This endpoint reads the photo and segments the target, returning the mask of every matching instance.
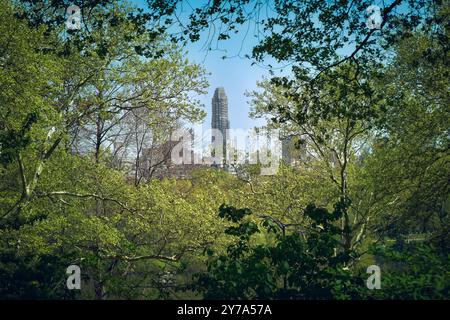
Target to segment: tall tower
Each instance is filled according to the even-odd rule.
[[[212,129],[218,129],[222,133],[223,141],[223,154],[222,159],[225,159],[226,153],[227,129],[229,129],[228,110],[228,100],[223,87],[218,87],[215,91],[214,95],[212,99],[212,123],[211,125]],[[212,138],[212,142],[214,142],[214,135]],[[220,155],[216,155],[217,156],[221,157]]]

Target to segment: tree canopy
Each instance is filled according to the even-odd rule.
[[[370,1],[229,0],[200,2],[186,10],[183,0],[149,0],[139,6],[127,2],[111,0],[67,1],[0,0],[0,299],[449,299],[449,199],[449,81],[448,0],[395,0],[383,2],[377,27],[368,22]],[[258,165],[242,164],[233,172],[204,166],[181,178],[168,177],[171,134],[188,123],[200,123],[207,115],[197,95],[206,93],[208,85],[206,68],[187,59],[184,44],[203,40],[210,49],[245,29],[245,25],[254,27],[257,42],[246,57],[255,63],[274,62],[288,66],[288,73],[278,76],[273,65],[267,77],[258,83],[258,90],[248,92],[253,117],[267,120],[266,129],[280,129],[282,139],[295,145],[294,163],[281,163],[273,176],[260,175]],[[72,264],[82,269],[82,290],[67,289],[67,269]],[[367,288],[367,267],[375,265],[382,269],[382,290]],[[83,9],[80,28],[65,27],[70,4]]]

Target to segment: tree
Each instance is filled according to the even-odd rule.
[[[294,227],[292,231],[287,232],[269,219],[262,220],[261,227],[250,217],[252,213],[249,209],[239,209],[222,205],[219,210],[219,216],[233,224],[225,230],[225,234],[235,238],[232,244],[228,246],[226,254],[213,255],[214,251],[209,251],[208,272],[197,274],[194,287],[203,292],[206,299],[310,299],[355,298],[359,295],[354,287],[365,285],[362,279],[353,276],[344,266],[351,258],[347,253],[335,253],[341,231],[333,225],[333,222],[341,218],[345,203],[337,203],[333,212],[329,213],[326,209],[310,205],[305,209],[304,216],[312,221],[309,229]],[[254,241],[256,235],[265,232],[273,235],[270,241],[260,243]]]
[[[179,20],[180,1],[147,0],[145,10],[118,0],[69,1],[83,10],[80,30],[66,30],[65,24],[68,1],[0,1],[0,296],[4,298],[90,298],[94,299],[224,298],[308,299],[313,298],[440,298],[448,296],[448,159],[448,45],[448,2],[393,0],[382,6],[380,29],[367,27],[365,11],[369,1],[210,1],[196,5],[189,16]],[[183,41],[196,41],[203,30],[221,25],[210,39],[225,40],[250,18],[263,28],[260,41],[253,49],[253,62],[260,63],[267,57],[292,65],[292,75],[260,82],[261,92],[252,92],[253,116],[267,117],[269,128],[275,127],[298,142],[301,163],[295,168],[280,166],[277,174],[269,177],[256,174],[259,166],[244,166],[237,176],[213,168],[191,172],[188,179],[154,179],[154,171],[170,157],[170,144],[165,148],[172,129],[202,119],[204,114],[195,96],[207,87],[203,68],[184,59]],[[367,261],[382,267],[383,291],[368,291],[365,285]],[[70,292],[65,288],[66,268],[75,263],[82,269],[82,292]],[[259,15],[266,5],[274,9],[265,15]]]
[[[377,263],[380,267],[382,271],[382,290],[371,290],[368,294],[367,298],[372,299],[382,299],[386,300],[390,299],[401,300],[427,300],[448,299],[450,289],[449,284],[450,277],[447,270],[450,263],[448,253],[433,245],[416,242],[405,243],[404,241],[399,241],[393,245],[380,244],[371,249],[377,258]]]
[[[97,29],[92,35],[93,39],[107,36],[115,45],[116,52],[109,52],[101,55],[89,45],[75,51],[76,45],[58,37],[60,29],[54,30],[44,25],[32,28],[24,21],[13,16],[22,9],[2,0],[1,11],[2,22],[0,83],[1,119],[0,126],[1,184],[0,249],[2,260],[0,272],[6,283],[2,295],[10,297],[75,297],[66,291],[61,280],[68,264],[79,263],[86,272],[84,280],[92,287],[91,297],[102,298],[119,294],[118,277],[141,261],[152,261],[152,267],[145,275],[152,274],[166,262],[176,263],[184,254],[208,241],[210,234],[206,232],[196,236],[194,228],[185,223],[174,238],[167,236],[175,229],[173,225],[178,218],[196,214],[195,209],[183,200],[184,206],[177,207],[177,218],[173,211],[167,212],[167,219],[162,219],[164,210],[169,210],[170,202],[163,204],[160,200],[158,187],[147,189],[148,193],[130,187],[122,174],[106,167],[99,161],[101,145],[107,139],[105,127],[115,128],[117,116],[129,111],[123,103],[130,98],[134,104],[129,110],[160,108],[167,112],[195,120],[202,116],[197,101],[188,99],[189,94],[204,87],[203,71],[196,65],[189,64],[175,47],[158,59],[144,61],[130,49],[130,43],[125,41],[126,28]],[[77,129],[88,125],[93,119],[101,136],[96,141],[96,164],[88,157],[73,150]],[[42,277],[38,270],[59,270],[53,277]],[[140,195],[156,200],[143,209]],[[74,49],[61,56],[60,46]],[[135,235],[137,222],[141,223],[141,234]],[[10,280],[21,284],[13,292]],[[141,235],[146,239],[142,244],[135,239]],[[188,238],[193,236],[189,244],[180,241]],[[178,198],[162,198],[175,203]],[[133,291],[132,296],[140,295],[142,291]],[[51,261],[55,264],[49,268],[47,261]],[[156,239],[158,232],[165,236]],[[155,243],[146,243],[154,237]],[[121,68],[129,68],[125,73]]]
[[[62,61],[51,55],[42,55],[38,53],[50,44],[44,36],[44,29],[31,30],[23,23],[13,17],[13,9],[7,1],[2,1],[1,48],[1,92],[0,96],[1,106],[0,139],[3,180],[10,182],[3,191],[9,195],[1,203],[2,211],[1,215],[2,225],[8,216],[16,215],[34,192],[47,160],[62,140],[62,136],[54,132],[63,126],[63,121],[54,110],[59,108],[56,98],[62,90],[61,65]]]
[[[376,210],[380,212],[377,230],[381,235],[404,236],[413,233],[428,234],[427,238],[441,239],[443,246],[449,241],[446,236],[448,221],[448,169],[449,153],[448,124],[449,120],[448,109],[449,98],[447,90],[443,88],[448,85],[447,43],[442,42],[443,38],[433,38],[422,33],[418,33],[398,44],[396,61],[387,67],[386,73],[380,80],[380,89],[385,92],[384,104],[387,111],[383,124],[374,139],[373,152],[367,156],[367,169],[364,175],[364,180],[374,191],[376,203]]]
[[[353,178],[352,174],[358,158],[358,150],[368,142],[369,133],[376,122],[379,112],[377,103],[379,99],[375,93],[372,97],[367,98],[368,83],[344,82],[339,74],[348,74],[356,71],[350,66],[344,66],[339,70],[333,71],[338,75],[329,77],[326,85],[321,90],[320,94],[315,93],[310,95],[308,91],[297,94],[286,92],[285,87],[272,83],[266,82],[260,84],[264,91],[252,93],[253,116],[268,117],[269,125],[278,127],[288,134],[294,135],[301,139],[299,147],[310,156],[306,159],[301,163],[304,171],[311,171],[319,181],[325,184],[331,183],[331,187],[334,191],[334,199],[329,199],[331,203],[339,198],[350,203],[353,193],[351,182]],[[363,207],[359,210],[343,212],[342,222],[343,238],[343,249],[349,251],[361,243],[369,216]]]

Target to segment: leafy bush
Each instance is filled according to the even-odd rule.
[[[249,209],[239,209],[222,205],[219,210],[219,216],[239,225],[232,225],[225,230],[226,234],[234,237],[238,240],[228,247],[226,255],[222,254],[215,256],[213,251],[209,251],[210,259],[208,263],[207,273],[197,274],[194,287],[203,293],[205,299],[331,299],[336,298],[343,299],[356,298],[358,294],[357,288],[365,285],[361,278],[352,276],[351,272],[345,266],[352,258],[351,254],[339,250],[339,243],[340,229],[332,224],[342,216],[342,205],[336,205],[335,209],[331,214],[324,208],[309,205],[303,213],[311,220],[311,227],[306,231],[299,228],[286,235],[284,228],[269,218],[265,218],[259,226],[249,217],[253,214]],[[263,232],[267,235],[274,235],[274,242],[269,240],[264,243],[253,244],[252,236]]]
[[[438,250],[435,246],[425,243],[419,243],[419,244],[398,242],[396,245],[392,246],[379,245],[373,248],[373,252],[381,269],[381,273],[382,285],[381,290],[371,290],[369,298],[382,299],[406,299],[410,300],[437,299],[449,299],[450,293],[450,256],[447,252]]]

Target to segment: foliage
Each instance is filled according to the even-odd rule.
[[[209,1],[194,7],[185,24],[173,32],[181,1],[146,1],[145,10],[120,0],[68,1],[0,0],[0,299],[193,299],[449,299],[449,290],[449,116],[448,1],[389,0],[384,8],[382,30],[366,28],[364,12],[370,1],[267,1],[272,11],[262,19],[263,0]],[[259,83],[260,91],[250,93],[253,116],[267,118],[269,127],[280,128],[285,137],[297,141],[296,166],[281,165],[274,176],[259,176],[259,166],[240,166],[236,175],[212,168],[195,170],[185,179],[155,179],[156,166],[164,169],[164,161],[154,164],[148,155],[166,144],[169,135],[185,121],[197,122],[206,116],[195,96],[207,90],[206,70],[186,59],[182,41],[198,41],[203,30],[220,22],[219,34],[211,33],[221,41],[229,38],[244,22],[263,26],[260,42],[252,50],[254,62],[262,62],[268,56],[282,63],[292,64],[292,72],[284,77],[273,77]],[[82,292],[69,291],[65,285],[67,266],[77,263],[82,269]],[[81,30],[65,30],[66,8],[73,3],[82,7],[83,21]],[[382,290],[368,290],[365,285],[367,263],[380,265]]]
[[[309,205],[303,213],[311,222],[311,227],[306,231],[295,230],[287,234],[276,224],[270,219],[263,220],[259,225],[247,217],[253,213],[248,209],[239,209],[222,205],[219,210],[219,216],[229,221],[235,222],[238,226],[231,226],[225,229],[225,234],[235,237],[236,242],[227,247],[227,254],[213,255],[213,251],[208,251],[210,258],[208,262],[208,272],[196,275],[196,283],[195,288],[203,292],[206,299],[310,299],[355,298],[356,292],[352,286],[364,285],[361,279],[355,278],[345,266],[352,258],[349,254],[340,250],[338,238],[341,234],[339,228],[334,227],[334,222],[342,217],[342,203],[336,205],[334,211],[330,213],[324,208]],[[272,241],[261,243],[252,241],[252,236],[261,232],[273,234]]]
[[[448,299],[450,287],[450,275],[448,269],[450,262],[450,257],[447,252],[441,250],[433,245],[420,243],[407,243],[399,241],[396,245],[391,247],[384,245],[375,246],[372,250],[382,271],[382,286],[381,290],[372,290],[369,298],[382,299],[420,300],[429,299]]]
[[[442,87],[448,85],[448,77],[449,67],[445,45],[434,39],[426,37],[422,34],[418,34],[398,44],[398,54],[395,64],[389,66],[379,85],[385,93],[384,105],[387,110],[383,124],[374,139],[371,155],[367,154],[366,169],[362,175],[364,183],[373,190],[376,203],[376,210],[381,212],[379,229],[391,236],[401,234],[431,232],[436,235],[448,233],[449,210],[446,204],[448,200],[449,152],[449,131],[448,92]]]

